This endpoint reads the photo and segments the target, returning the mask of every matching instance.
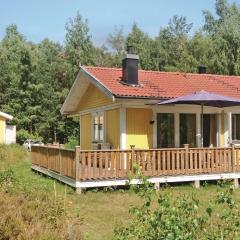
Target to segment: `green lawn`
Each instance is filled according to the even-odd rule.
[[[0,204],[5,205],[4,209],[0,209],[5,215],[5,220],[0,220],[0,233],[4,231],[16,231],[15,226],[9,226],[5,229],[8,222],[9,215],[14,218],[15,224],[19,224],[17,231],[21,232],[23,239],[53,239],[66,238],[70,236],[70,239],[111,239],[114,226],[122,222],[126,223],[131,220],[128,211],[130,206],[139,204],[140,200],[129,190],[89,190],[80,195],[75,194],[73,189],[57,182],[52,179],[42,176],[30,170],[29,154],[22,156],[17,159],[19,154],[15,154],[10,155],[10,160],[3,159],[0,147],[0,183],[1,187],[0,194]],[[171,193],[174,197],[180,194],[195,194],[204,208],[216,195],[216,185],[209,184],[199,189],[195,189],[189,184],[178,186],[170,186],[161,190],[165,192]],[[235,196],[238,201],[240,200],[240,191],[236,189]],[[14,209],[14,205],[17,201],[21,207]],[[14,173],[8,173],[3,176],[10,168]],[[28,227],[28,233],[24,232],[25,227]],[[62,233],[71,232],[64,237]],[[11,211],[14,211],[14,216],[10,215]],[[17,151],[22,151],[17,148]],[[8,151],[15,151],[15,149],[11,150]],[[23,211],[26,216],[23,216]]]

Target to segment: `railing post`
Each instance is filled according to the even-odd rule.
[[[132,163],[135,159],[135,145],[130,145],[131,149],[132,161]]]
[[[58,148],[59,148],[59,174],[62,175],[62,162],[61,153],[60,144]]]
[[[130,145],[131,148],[132,169],[135,162],[135,145]],[[130,164],[129,165],[130,166]],[[128,164],[128,163],[127,164]],[[132,170],[133,170],[133,169]]]
[[[233,143],[232,145],[232,149],[231,153],[232,151],[231,155],[232,157],[231,158],[232,164],[232,168],[233,172],[236,172],[236,158],[235,147]]]
[[[75,149],[75,164],[76,170],[75,168],[76,172],[76,181],[78,181],[80,177],[80,146],[76,146]]]
[[[236,155],[235,153],[236,165],[236,172],[239,172],[240,168],[239,170],[239,148],[235,148],[235,151]]]
[[[47,145],[47,168],[49,171],[49,149]]]
[[[188,157],[189,153],[189,144],[184,144],[185,154],[185,166],[184,166],[185,168],[185,172],[188,172],[189,168],[189,155]]]

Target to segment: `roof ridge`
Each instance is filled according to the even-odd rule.
[[[138,71],[142,72],[151,73],[149,72],[157,73],[170,74],[168,73],[177,74],[188,74],[190,73],[180,72],[172,72],[162,71],[152,70],[138,69]],[[108,70],[121,70],[122,72],[122,68],[118,67],[120,68],[114,67],[110,67],[94,66],[83,66],[83,67],[88,69],[89,68],[95,69]]]
[[[147,73],[151,73],[168,74],[186,75],[201,76],[221,77],[228,78],[239,78],[240,80],[240,76],[235,75],[231,75],[215,74],[209,74],[211,73],[206,74],[192,73],[188,72],[184,72],[176,71],[177,72],[171,71],[163,71],[151,70],[139,69],[140,72]],[[122,68],[116,67],[111,67],[93,66],[84,66],[82,67],[89,69],[87,68],[96,69],[107,70],[118,71],[122,71]]]
[[[89,68],[94,69],[109,70],[122,70],[122,68],[112,67],[108,67],[94,66],[81,66],[87,69],[91,69]]]

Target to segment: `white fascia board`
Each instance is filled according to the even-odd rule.
[[[70,90],[62,106],[60,110],[61,115],[64,115],[64,113],[67,103],[69,100],[72,94],[74,88],[76,87],[78,79],[79,79],[80,73],[81,72],[79,72]]]
[[[73,115],[77,114],[73,111],[72,113],[70,112],[66,112],[66,108],[69,103],[70,101],[71,103],[71,98],[75,89],[75,88],[79,87],[79,82],[81,74],[85,76],[89,81],[91,83],[95,86],[101,91],[109,98],[113,100],[114,103],[115,99],[115,98],[112,92],[103,84],[95,77],[90,73],[83,67],[80,67],[79,73],[78,74],[72,86],[60,111],[62,115]],[[81,96],[79,100],[80,102],[81,98]]]
[[[91,83],[97,87],[106,95],[113,100],[113,103],[115,99],[114,95],[102,82],[89,72],[82,66],[80,66],[80,70],[83,74],[89,78]]]
[[[121,107],[121,104],[119,103],[112,103],[114,104],[106,105],[101,107],[88,109],[86,110],[80,111],[79,115],[83,115],[91,113],[91,114],[94,113],[95,113],[108,110],[119,108]]]
[[[12,120],[13,118],[14,117],[6,113],[0,111],[0,116],[8,120]]]
[[[240,106],[236,106],[232,107],[228,107],[221,109],[225,111],[224,112],[228,113],[229,112],[233,113],[240,114]]]

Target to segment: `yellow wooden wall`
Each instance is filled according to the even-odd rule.
[[[0,118],[0,144],[4,143],[5,129],[5,119],[1,117]]]
[[[80,139],[80,145],[82,150],[88,150],[92,149],[92,129],[91,118],[91,114],[81,115],[80,126],[81,126]]]
[[[100,107],[107,105],[112,103],[113,101],[109,98],[96,87],[92,84],[90,84],[82,98],[81,103],[80,101],[79,105],[77,109],[77,112],[82,111],[88,109]]]
[[[113,110],[108,110],[105,112],[106,126],[105,124],[106,130],[106,142],[111,144],[112,145],[114,149],[120,149],[120,110],[118,109],[111,109]]]
[[[154,126],[149,123],[152,119],[153,115],[153,113],[151,109],[138,108],[130,108],[126,109],[126,124],[127,144],[127,148],[130,148],[130,145],[135,145],[136,148],[143,148],[145,149],[152,148],[153,143],[153,127]]]

